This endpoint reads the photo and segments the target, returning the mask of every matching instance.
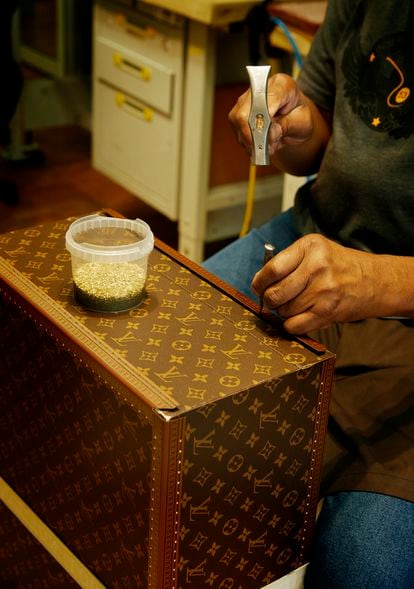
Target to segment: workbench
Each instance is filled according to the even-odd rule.
[[[230,23],[244,20],[250,8],[251,8],[261,0],[142,0],[143,3],[161,8],[183,16],[194,22],[198,22],[210,26],[226,25]]]
[[[247,190],[248,158],[233,137],[226,149],[227,157],[234,152],[234,158],[244,158],[247,172],[245,178],[211,187],[210,180],[211,148],[215,93],[217,85],[217,57],[222,61],[228,48],[223,41],[229,24],[243,21],[256,0],[139,0],[135,9],[144,13],[147,25],[139,24],[144,35],[131,35],[130,19],[134,20],[134,15],[117,2],[95,1],[93,137],[93,162],[95,167],[113,178],[141,199],[178,223],[178,250],[197,262],[203,260],[205,243],[236,235],[241,227]],[[147,88],[136,92],[131,86],[118,97],[118,107],[121,102],[125,111],[109,114],[106,105],[115,111],[114,101],[106,95],[119,89],[119,80],[115,83],[107,71],[112,64],[104,65],[101,58],[102,42],[114,52],[120,50],[122,25],[126,44],[135,44],[135,49],[164,78],[164,93],[171,93],[170,99],[159,105],[159,94],[149,97]],[[282,174],[259,177],[256,188],[255,222],[262,222],[281,209]],[[243,69],[247,89],[248,79],[244,69],[248,59],[247,32],[241,50],[233,52],[242,64],[232,66],[233,60],[227,57],[230,70],[238,68],[238,76]],[[134,105],[153,121],[127,120],[126,106],[130,112]],[[112,5],[117,14],[111,32],[107,17],[102,17],[102,10]],[[220,124],[228,128],[227,111]],[[126,51],[129,63],[134,61],[134,53]],[[137,97],[144,96],[142,105],[135,103]],[[156,32],[154,38],[149,38],[151,29]],[[96,21],[105,19],[105,23],[97,26]],[[168,44],[168,54],[161,53]]]

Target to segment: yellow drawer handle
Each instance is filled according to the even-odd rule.
[[[121,53],[115,52],[113,55],[113,62],[115,66],[124,71],[131,74],[136,75],[144,81],[150,81],[152,76],[152,72],[150,68],[146,66],[140,66],[139,64],[135,64],[128,60],[123,57]]]
[[[147,122],[151,122],[153,119],[153,110],[147,107],[141,107],[135,104],[123,93],[117,92],[115,95],[115,103],[117,107],[122,109],[137,117],[142,119]]]
[[[135,25],[131,25],[128,21],[126,16],[122,13],[114,14],[114,22],[122,29],[127,33],[142,39],[152,39],[157,36],[157,32],[155,28],[150,26],[143,27],[139,27]]]

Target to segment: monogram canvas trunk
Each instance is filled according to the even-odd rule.
[[[163,589],[260,589],[305,562],[315,518],[334,357],[312,340],[288,337],[270,315],[261,318],[255,305],[158,240],[150,256],[146,296],[140,307],[118,314],[101,314],[88,311],[74,303],[69,255],[63,241],[70,219],[0,235],[0,283],[1,347],[0,380],[0,585],[27,588],[87,587]]]

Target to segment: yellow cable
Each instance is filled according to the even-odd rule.
[[[254,198],[256,179],[256,165],[250,163],[248,186],[246,203],[244,217],[242,227],[238,237],[242,237],[247,234],[250,228],[252,218],[253,210]]]

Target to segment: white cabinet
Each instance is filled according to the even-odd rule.
[[[109,4],[95,3],[94,12],[93,125],[93,165],[174,221],[178,215],[178,204],[184,49],[184,19],[177,16],[167,22],[158,15],[145,11],[119,11]]]
[[[139,198],[178,223],[178,249],[197,263],[204,258],[204,243],[236,235],[241,228],[247,190],[248,166],[245,180],[230,180],[218,185],[210,185],[210,170],[216,161],[224,162],[223,151],[227,146],[219,144],[212,154],[214,100],[218,84],[244,79],[248,83],[245,67],[248,58],[247,37],[237,36],[233,43],[225,25],[243,17],[254,0],[193,0],[141,0],[135,3],[136,9],[132,10],[113,0],[95,0],[93,47],[93,165]],[[281,209],[281,175],[259,179],[256,188],[254,225],[259,224]],[[231,143],[232,164],[248,160],[235,141]],[[219,122],[219,126],[228,125],[226,112]]]

